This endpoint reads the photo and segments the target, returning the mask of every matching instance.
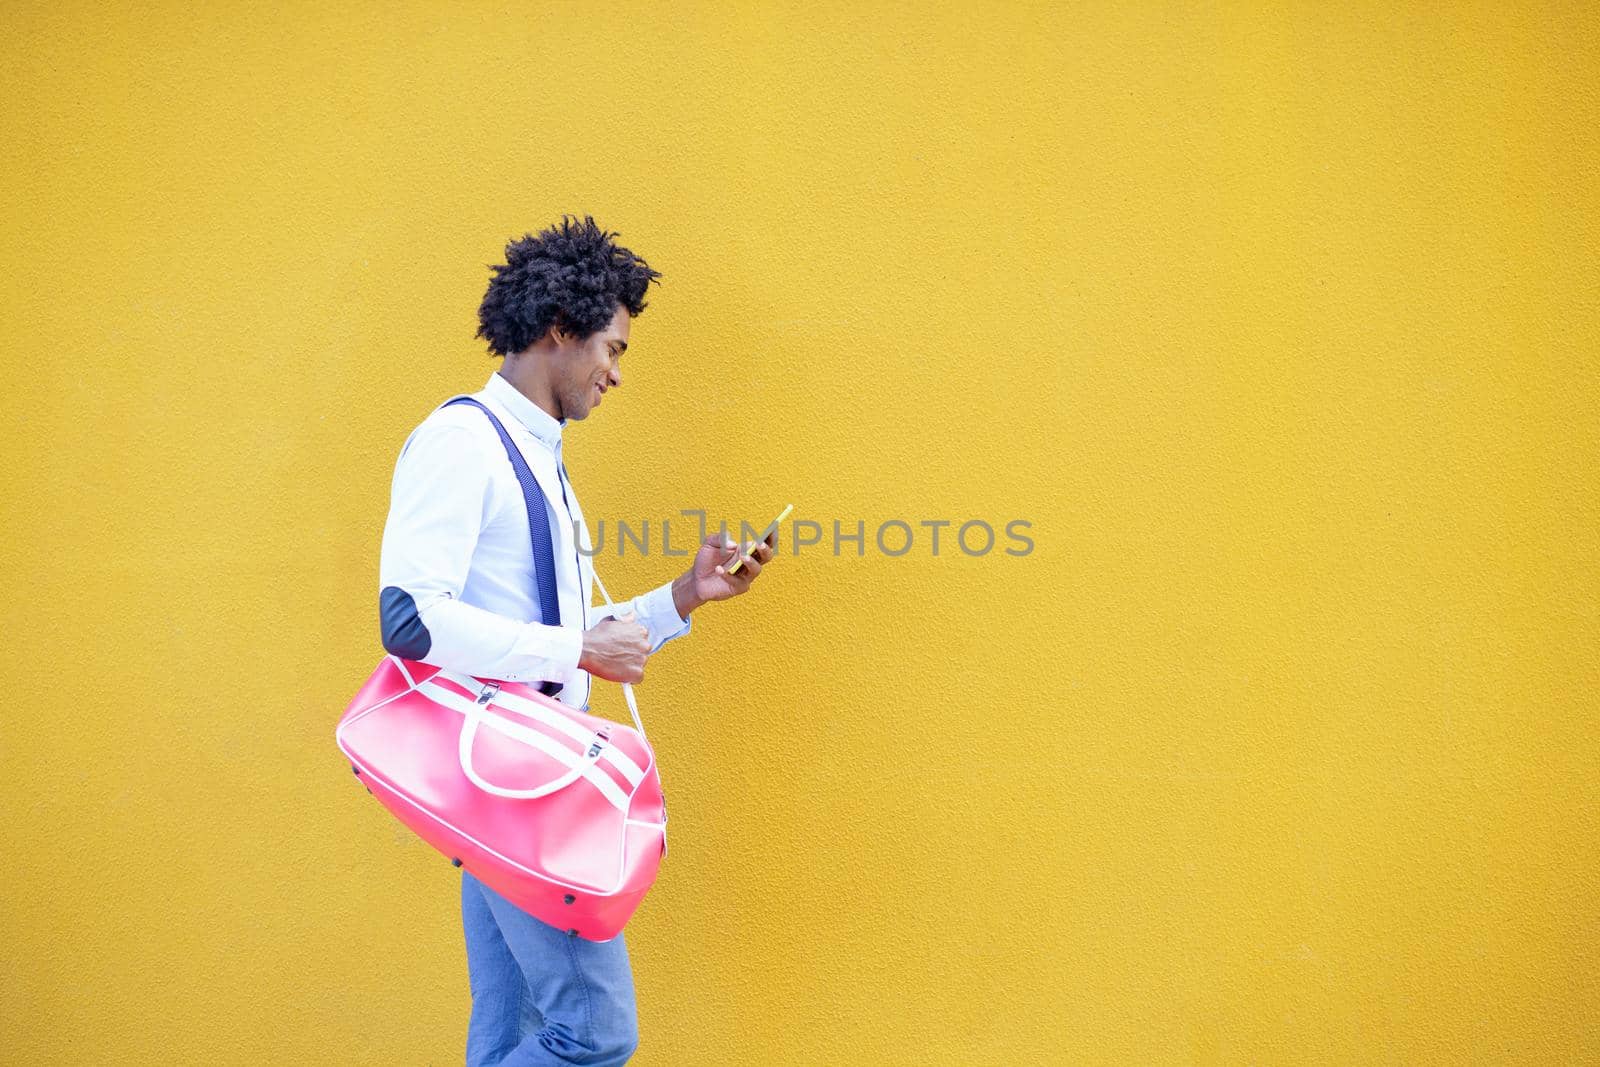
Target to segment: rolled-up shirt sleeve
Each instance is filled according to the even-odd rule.
[[[384,648],[394,655],[477,676],[520,681],[570,681],[577,673],[583,639],[582,626],[551,626],[507,617],[460,601],[487,508],[490,480],[488,461],[473,433],[464,427],[423,423],[410,438],[397,461],[380,557],[380,622]]]
[[[646,593],[630,600],[596,607],[591,610],[590,625],[606,617],[634,612],[636,620],[645,626],[651,644],[650,653],[656,653],[666,642],[689,633],[692,621],[684,619],[678,614],[672,591],[672,582],[668,581]]]

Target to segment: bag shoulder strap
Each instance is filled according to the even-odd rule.
[[[550,625],[560,625],[560,614],[555,579],[553,545],[546,509],[546,499],[526,461],[498,418],[491,410],[473,397],[462,395],[445,402],[441,407],[459,403],[469,403],[483,411],[490,420],[500,437],[522,489],[528,516],[541,611],[541,621]],[[639,734],[646,737],[632,685],[621,683],[624,697]],[[553,696],[563,689],[564,683],[545,681],[538,686],[540,692]],[[594,578],[608,607],[616,607],[596,572]]]

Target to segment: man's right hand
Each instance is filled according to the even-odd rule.
[[[642,681],[645,661],[649,652],[648,630],[635,620],[632,611],[626,616],[605,618],[584,633],[583,646],[578,666],[596,676],[612,681],[636,684]]]

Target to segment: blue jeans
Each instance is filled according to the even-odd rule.
[[[627,948],[621,932],[608,942],[592,942],[551,926],[520,909],[462,869],[462,913],[472,1004],[466,1044],[467,1067],[543,1067],[568,1064],[604,1067],[625,1064],[638,1044],[635,994]]]

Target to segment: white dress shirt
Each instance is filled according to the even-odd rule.
[[[465,403],[436,408],[410,433],[397,460],[379,564],[380,612],[385,649],[397,655],[481,677],[523,681],[549,680],[564,683],[556,698],[576,708],[587,708],[593,679],[578,667],[584,631],[613,610],[590,605],[594,575],[589,532],[561,459],[562,421],[556,421],[496,371],[474,398],[495,412],[532,470],[548,504],[561,625],[542,624],[524,495],[500,438],[484,411]],[[631,609],[648,632],[652,652],[691,629],[675,608],[670,581],[641,596],[615,604],[621,614]],[[575,524],[586,551],[577,551]]]

